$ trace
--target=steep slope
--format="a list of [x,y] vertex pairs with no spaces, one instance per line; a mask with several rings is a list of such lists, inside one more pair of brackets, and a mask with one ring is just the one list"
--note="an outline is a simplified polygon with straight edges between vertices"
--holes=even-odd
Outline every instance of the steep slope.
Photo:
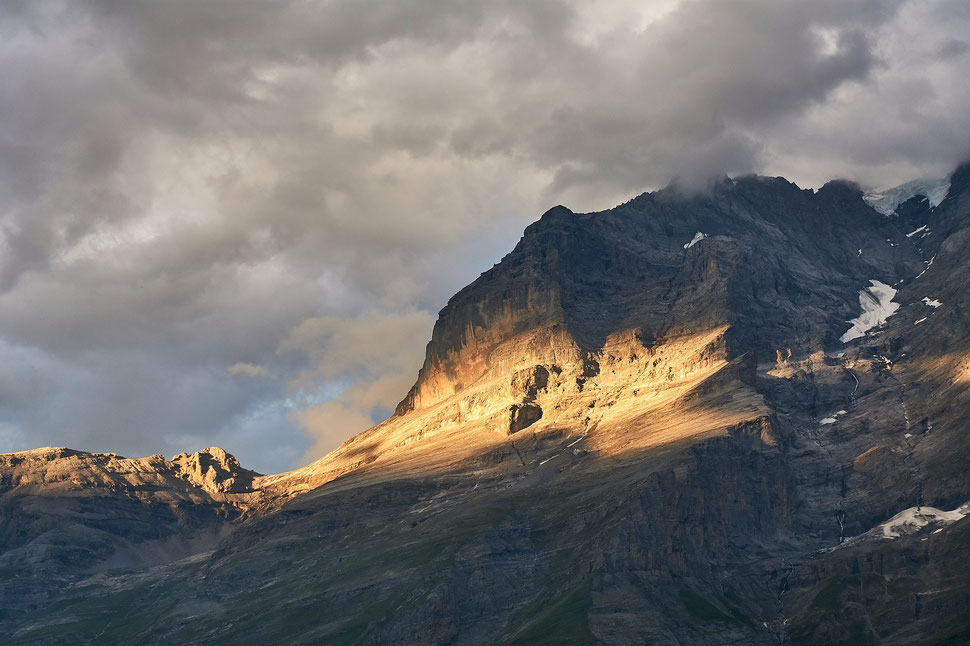
[[[606,212],[580,215],[558,206],[533,223],[510,255],[452,298],[440,314],[417,381],[391,419],[347,441],[331,455],[294,472],[264,477],[204,470],[209,456],[158,462],[201,499],[200,510],[246,510],[213,548],[185,561],[76,575],[33,614],[5,611],[0,626],[22,643],[463,643],[677,643],[681,644],[899,642],[965,639],[970,617],[952,612],[970,600],[970,583],[959,565],[967,555],[970,521],[954,510],[970,499],[965,403],[970,396],[970,347],[966,285],[970,262],[970,165],[954,173],[946,196],[935,205],[916,194],[886,215],[871,208],[858,188],[840,181],[810,192],[779,178],[727,178],[703,196],[668,187]],[[898,308],[884,323],[843,344],[873,280],[885,286]],[[37,582],[28,572],[11,580]]]

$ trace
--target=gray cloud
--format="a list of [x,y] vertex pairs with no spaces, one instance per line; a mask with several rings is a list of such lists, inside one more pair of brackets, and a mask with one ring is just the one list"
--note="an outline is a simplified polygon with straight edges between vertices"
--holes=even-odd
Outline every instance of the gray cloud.
[[481,2],[278,2],[211,0],[200,2],[32,0],[0,3],[0,234],[0,451],[51,443],[132,453],[173,452],[220,443],[260,470],[281,470],[328,449],[395,403],[415,373],[434,313],[453,292],[507,252],[525,225],[549,205],[562,202],[578,210],[606,207],[674,179],[696,183],[714,174],[769,171],[813,186],[837,174],[870,184],[941,174],[970,152],[966,2],[716,0]]

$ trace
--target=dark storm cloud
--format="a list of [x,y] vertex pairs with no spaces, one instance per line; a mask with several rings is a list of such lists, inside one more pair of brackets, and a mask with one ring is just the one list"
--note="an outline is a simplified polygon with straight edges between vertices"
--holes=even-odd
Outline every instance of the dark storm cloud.
[[968,52],[970,52],[970,44],[965,41],[956,39],[955,38],[944,41],[939,50],[941,56],[945,59],[956,58],[964,55]]
[[[325,450],[369,422],[372,409],[391,408],[416,372],[435,311],[451,293],[499,258],[536,214],[558,201],[577,209],[602,208],[669,181],[701,182],[713,174],[769,170],[812,185],[837,174],[872,183],[943,172],[970,149],[966,41],[970,19],[965,2],[694,0],[571,2],[564,1],[260,2],[246,0],[73,2],[0,2],[0,307],[0,451],[51,443],[135,453],[170,452],[220,443],[263,470],[280,469]],[[375,354],[372,336],[387,340]]]

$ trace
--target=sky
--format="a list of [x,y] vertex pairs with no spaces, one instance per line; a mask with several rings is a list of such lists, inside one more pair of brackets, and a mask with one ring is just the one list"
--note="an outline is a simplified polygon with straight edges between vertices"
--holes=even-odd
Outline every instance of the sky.
[[306,464],[386,416],[413,383],[437,312],[452,294],[507,254],[530,222],[556,203],[581,211],[604,209],[673,181],[701,184],[712,176],[755,172],[786,177],[807,188],[841,176],[875,188],[945,174],[970,155],[970,4],[964,0],[659,0],[535,0],[175,1],[0,0],[0,452],[52,445],[135,456],[180,453],[218,444],[260,472],[278,472]]

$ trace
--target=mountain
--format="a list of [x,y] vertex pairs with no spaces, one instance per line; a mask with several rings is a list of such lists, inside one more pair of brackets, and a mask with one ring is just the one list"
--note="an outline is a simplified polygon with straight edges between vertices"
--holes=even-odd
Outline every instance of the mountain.
[[834,181],[813,192],[782,179],[753,176],[722,180],[703,194],[669,186],[602,213],[578,214],[557,206],[528,227],[513,251],[452,298],[439,315],[417,380],[391,417],[314,463],[290,473],[263,476],[247,471],[222,450],[134,460],[57,448],[0,457],[0,630],[22,644],[156,643],[591,644],[964,643],[970,639],[970,519],[970,425],[965,414],[970,396],[970,164],[953,173],[946,188],[907,187],[877,205],[852,183]]

